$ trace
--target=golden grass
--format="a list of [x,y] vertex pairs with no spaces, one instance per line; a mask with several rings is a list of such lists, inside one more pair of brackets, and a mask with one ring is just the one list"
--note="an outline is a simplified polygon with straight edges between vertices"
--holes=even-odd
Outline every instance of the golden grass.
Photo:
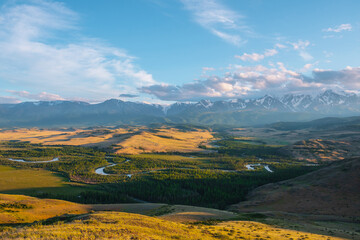
[[[328,239],[341,239],[333,237],[286,229],[278,228],[261,223],[249,221],[225,221],[214,225],[192,224],[185,224],[180,222],[207,220],[209,215],[213,219],[230,219],[237,216],[230,212],[191,206],[156,204],[116,204],[94,205],[83,205],[60,200],[46,199],[41,199],[20,195],[10,195],[0,194],[0,224],[9,224],[30,223],[68,214],[73,216],[68,223],[59,221],[44,225],[37,223],[28,226],[6,227],[0,227],[0,239],[191,239],[285,239],[313,239],[317,240]],[[155,214],[158,208],[161,213],[166,206],[165,216],[153,217],[131,213],[113,212],[113,210],[136,212],[143,214]],[[88,213],[94,210],[101,212]],[[167,211],[168,206],[172,211]],[[102,210],[112,210],[106,212]]]
[[122,142],[118,144],[119,148],[116,152],[123,154],[134,154],[156,152],[192,152],[199,151],[203,150],[197,147],[202,143],[207,142],[213,138],[212,134],[206,130],[189,131],[185,132],[172,128],[169,129],[161,128],[155,130],[159,131],[155,133],[153,132],[144,131],[139,134],[130,137]]
[[86,130],[78,129],[74,131],[56,130],[42,130],[34,128],[30,129],[21,129],[0,131],[0,139],[3,141],[17,140],[22,141],[29,141],[30,143],[48,145],[63,145],[86,146],[108,147],[115,146],[116,153],[127,154],[132,154],[158,152],[187,152],[202,151],[198,146],[203,143],[207,142],[214,137],[208,130],[197,129],[192,131],[182,131],[178,129],[165,127],[149,130],[143,127],[141,128],[129,128],[107,129],[100,129]]
[[285,239],[296,239],[300,240],[305,239],[318,240],[341,239],[341,238],[334,237],[316,234],[293,230],[283,229],[274,227],[261,223],[250,221],[231,221],[227,222],[223,222],[217,225],[207,227],[207,230],[214,236],[219,236],[220,239],[222,235],[224,239],[274,239],[278,240]]
[[177,222],[189,222],[204,221],[212,219],[213,220],[225,220],[234,218],[238,216],[238,215],[232,212],[219,210],[215,209],[192,206],[182,205],[170,205],[159,203],[136,203],[134,204],[97,204],[91,205],[90,209],[97,211],[115,211],[133,213],[141,214],[151,216],[157,216],[165,220]]
[[35,239],[107,239],[190,239],[214,239],[201,232],[199,229],[193,229],[189,226],[141,215],[125,213],[103,212],[92,214],[85,218],[75,221],[71,223],[46,226],[40,226],[25,228],[8,230],[0,233],[0,238]]
[[0,191],[2,192],[11,190],[22,189],[34,188],[53,187],[61,187],[64,183],[64,179],[55,175],[51,172],[46,170],[36,169],[18,169],[6,166],[0,166]]
[[216,239],[312,239],[316,240],[325,239],[340,239],[332,237],[302,232],[271,227],[271,226],[255,222],[243,221],[238,221],[224,222],[217,225],[192,225],[173,222],[151,217],[135,214],[111,212],[98,212],[83,217],[68,223],[59,222],[52,225],[36,225],[28,227],[4,229],[0,234],[0,238],[5,239],[89,239],[187,239],[205,240]]
[[19,223],[32,223],[32,222],[46,219],[67,214],[81,214],[89,212],[89,208],[87,206],[83,205],[60,200],[48,199],[41,199],[20,195],[14,195],[0,194],[0,206],[9,206],[5,204],[21,204],[27,207],[24,208],[10,207],[0,208],[0,224]]
[[118,128],[120,129],[111,130],[105,129],[104,133],[101,132],[101,130],[83,130],[79,129],[75,131],[53,130],[42,130],[34,128],[30,129],[21,129],[2,131],[0,133],[0,139],[4,141],[14,140],[27,141],[35,144],[52,145],[74,145],[76,146],[94,144],[104,142],[110,139],[115,135],[128,133],[127,129]]
[[33,195],[35,194],[48,193],[67,195],[73,195],[77,196],[80,192],[91,189],[88,185],[77,183],[73,183],[69,182],[64,178],[60,176],[53,172],[41,169],[19,169],[7,166],[0,166],[0,192],[5,193]]

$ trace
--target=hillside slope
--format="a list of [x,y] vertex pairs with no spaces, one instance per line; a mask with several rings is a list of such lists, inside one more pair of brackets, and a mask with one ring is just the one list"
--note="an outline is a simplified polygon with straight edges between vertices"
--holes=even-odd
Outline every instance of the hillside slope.
[[66,201],[51,199],[41,199],[20,195],[14,195],[0,194],[0,224],[6,224],[31,223],[35,221],[45,220],[50,218],[67,214],[74,214],[74,215],[86,213],[90,211],[89,207],[83,205],[70,202]]
[[105,239],[153,239],[190,239],[200,239],[204,240],[211,239],[310,239],[318,240],[341,239],[333,237],[303,232],[272,227],[268,225],[260,223],[248,221],[234,221],[221,223],[217,225],[197,225],[183,224],[146,216],[136,214],[112,212],[100,212],[91,214],[79,216],[70,220],[66,223],[62,222],[56,222],[50,225],[37,225],[21,228],[11,228],[3,229],[0,233],[0,239]]
[[360,158],[352,158],[336,162],[328,166],[321,169],[296,178],[276,183],[268,184],[255,189],[247,197],[248,200],[232,206],[232,209],[239,212],[260,211],[279,211],[291,213],[322,215],[330,215],[351,218],[360,218],[360,173]]

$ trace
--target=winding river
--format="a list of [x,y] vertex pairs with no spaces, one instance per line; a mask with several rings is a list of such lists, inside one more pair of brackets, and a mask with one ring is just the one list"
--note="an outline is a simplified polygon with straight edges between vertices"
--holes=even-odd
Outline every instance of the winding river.
[[8,160],[16,162],[29,163],[46,163],[59,161],[59,158],[57,157],[53,158],[52,160],[40,161],[28,161],[21,159],[17,159],[9,158]]
[[[133,174],[111,174],[104,172],[105,168],[106,168],[118,165],[118,163],[113,163],[109,162],[109,165],[105,166],[95,169],[95,173],[101,175],[105,176],[112,175],[119,175],[126,176],[130,178],[131,178]],[[255,170],[254,167],[255,166],[264,166],[264,169],[269,172],[273,173],[273,172],[269,167],[268,165],[258,164],[248,164],[244,166],[249,170]],[[226,172],[242,172],[238,170],[216,169],[204,169],[184,168],[178,168],[176,169],[181,169],[200,170],[210,170]],[[170,168],[165,168],[167,169],[150,170],[152,171],[139,172],[135,174],[144,174],[159,171],[163,171],[168,169]],[[129,162],[131,161],[130,159],[126,159],[123,163]]]
[[[111,174],[104,172],[104,169],[110,167],[112,167],[118,165],[118,163],[110,163],[109,161],[110,164],[106,166],[95,169],[95,173],[99,175],[105,175],[103,176],[112,175],[121,175],[126,176],[130,178],[131,178],[133,174]],[[126,163],[131,161],[130,159],[127,159],[122,163]],[[105,157],[108,158],[110,157]]]
[[254,167],[255,166],[264,166],[264,169],[267,171],[272,173],[273,172],[269,167],[268,165],[260,164],[248,164],[244,166],[249,170],[255,170]]

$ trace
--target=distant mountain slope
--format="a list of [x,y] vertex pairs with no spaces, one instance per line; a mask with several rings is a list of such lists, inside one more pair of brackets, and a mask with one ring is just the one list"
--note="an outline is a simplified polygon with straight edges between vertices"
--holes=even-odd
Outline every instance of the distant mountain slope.
[[96,104],[74,101],[26,102],[18,104],[0,104],[0,127],[22,127],[79,126],[131,124],[172,123],[188,123],[205,125],[222,124],[234,126],[244,126],[264,124],[283,121],[307,121],[326,116],[351,116],[360,114],[360,97],[354,94],[338,93],[329,90],[315,97],[308,95],[288,95],[278,98],[267,95],[256,99],[236,99],[224,101],[218,101],[202,100],[196,103],[176,103],[169,106],[134,102],[126,102],[115,99]]
[[360,173],[360,158],[353,158],[341,161],[335,162],[328,166],[321,169],[299,177],[277,183],[268,184],[257,188],[250,193],[247,198],[248,200],[232,206],[232,209],[240,212],[257,211],[279,211],[304,214],[325,215],[330,215],[350,217],[360,217]]
[[336,130],[341,130],[352,129],[357,128],[355,129],[360,129],[360,117],[355,116],[357,117],[347,117],[343,118],[337,117],[331,117],[323,118],[307,122],[279,122],[268,125],[268,126],[277,130],[283,130],[287,131],[292,130],[307,129],[312,128],[318,130],[323,130],[327,129]]

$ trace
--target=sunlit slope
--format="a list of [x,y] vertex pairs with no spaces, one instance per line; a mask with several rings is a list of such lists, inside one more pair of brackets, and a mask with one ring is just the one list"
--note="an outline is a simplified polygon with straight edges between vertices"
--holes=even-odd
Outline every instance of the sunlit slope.
[[0,238],[5,239],[105,239],[198,239],[204,240],[211,239],[316,239],[340,239],[332,237],[276,228],[263,224],[254,222],[242,221],[225,222],[218,225],[211,226],[207,225],[197,225],[183,224],[146,216],[136,214],[112,212],[99,212],[91,214],[79,216],[78,218],[73,218],[71,222],[66,223],[62,222],[57,222],[51,225],[37,225],[21,228],[9,228],[0,232]]
[[203,143],[207,143],[213,136],[210,130],[193,128],[189,129],[176,128],[163,126],[158,128],[134,127],[110,129],[112,128],[86,129],[78,129],[74,130],[62,129],[57,130],[39,129],[34,128],[30,129],[26,129],[4,130],[0,131],[0,140],[5,141],[15,140],[22,141],[28,141],[31,143],[47,145],[63,145],[86,146],[105,148],[113,148],[117,153],[132,154],[158,152],[190,152],[203,150],[197,147]]
[[59,216],[66,214],[82,214],[88,212],[89,208],[84,205],[74,203],[60,200],[48,199],[41,199],[20,195],[14,195],[0,194],[0,224],[19,223],[31,223],[35,221],[43,220],[54,217]]
[[172,128],[160,128],[153,131],[145,131],[139,134],[134,135],[130,137],[122,142],[118,144],[119,148],[116,153],[133,154],[141,153],[158,152],[188,152],[201,151],[202,149],[198,148],[201,143],[207,142],[213,137],[211,133],[207,130],[199,129],[188,131],[182,131],[178,129]]
[[6,130],[0,131],[0,139],[4,141],[15,140],[24,141],[28,141],[35,144],[40,143],[44,145],[74,145],[78,146],[83,145],[89,145],[94,144],[105,143],[116,136],[120,136],[129,132],[125,129],[121,129],[123,128],[108,130],[110,129],[81,130],[83,129],[71,130],[62,129],[56,130],[40,129],[34,128],[28,129],[22,128],[24,129]]
[[91,209],[97,211],[115,211],[132,213],[136,213],[151,216],[155,216],[167,220],[177,222],[193,222],[211,220],[224,220],[233,219],[237,217],[238,215],[232,212],[215,209],[211,208],[207,208],[185,205],[170,205],[158,203],[137,203],[133,204],[99,204],[91,205]]

